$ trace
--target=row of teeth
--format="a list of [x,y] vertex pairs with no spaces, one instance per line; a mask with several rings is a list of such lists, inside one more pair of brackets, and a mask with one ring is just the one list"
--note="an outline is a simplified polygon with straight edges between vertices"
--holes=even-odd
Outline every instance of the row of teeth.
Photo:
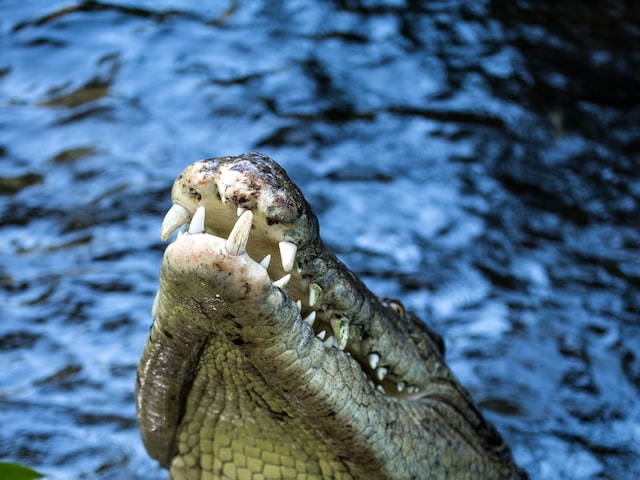
[[[226,248],[229,253],[236,256],[245,253],[253,219],[252,211],[239,207],[238,211],[239,217],[227,239]],[[342,350],[346,347],[349,337],[349,321],[344,317],[335,317],[331,319],[330,324],[333,334],[328,336],[326,330],[321,331],[315,336],[329,346],[334,346]],[[285,272],[290,272],[293,268],[297,251],[297,245],[284,240],[279,242],[279,248],[282,261],[282,266]],[[201,205],[193,215],[188,230],[189,234],[201,233],[205,231],[205,208]],[[314,307],[317,303],[323,289],[316,283],[310,283],[309,288],[309,306]],[[272,282],[274,286],[284,289],[291,279],[291,273],[287,273],[281,278]],[[302,320],[312,328],[318,313],[314,310]],[[272,255],[268,255],[259,262],[263,268],[268,269]],[[299,299],[296,303],[300,313],[302,309],[302,303]]]
[[[239,217],[230,233],[226,243],[226,249],[231,254],[236,256],[245,254],[253,220],[253,213],[249,210],[239,207],[237,213]],[[349,318],[342,316],[335,315],[328,321],[333,335],[327,333],[327,329],[320,330],[315,336],[328,347],[345,350],[349,340]],[[165,240],[175,228],[185,222],[190,215],[186,209],[175,203],[165,217],[162,229],[162,236]],[[294,268],[297,251],[297,245],[283,240],[278,243],[284,271],[289,272]],[[378,382],[384,381],[389,371],[387,367],[380,365],[381,356],[373,351],[366,356],[370,368]],[[191,234],[203,233],[205,229],[205,208],[201,205],[192,216],[187,232]],[[323,291],[321,286],[311,281],[308,288],[309,296],[308,303],[309,307],[316,307]],[[417,394],[419,390],[418,386],[408,385],[402,381],[393,382],[398,393]],[[281,278],[271,283],[275,286],[284,289],[292,278],[291,273],[287,273]],[[302,320],[313,329],[317,316],[317,311],[313,310]],[[259,262],[263,268],[268,269],[272,255],[268,255]],[[371,379],[370,384],[382,393],[386,393],[384,388],[380,383],[375,383]],[[300,313],[302,310],[302,303],[299,299],[296,304]]]

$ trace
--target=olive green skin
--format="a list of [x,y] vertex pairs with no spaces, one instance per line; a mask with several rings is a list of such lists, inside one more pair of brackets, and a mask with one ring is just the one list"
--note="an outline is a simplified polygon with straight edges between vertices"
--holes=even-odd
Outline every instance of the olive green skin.
[[[192,215],[199,206],[206,207],[205,233],[183,233],[166,250],[161,267],[159,292],[154,308],[154,322],[139,365],[136,394],[137,414],[143,440],[150,455],[168,468],[172,479],[257,478],[285,478],[510,479],[527,478],[514,462],[510,450],[495,429],[485,421],[445,363],[441,340],[419,319],[396,302],[379,299],[321,243],[317,219],[305,199],[280,166],[264,155],[252,153],[241,156],[202,160],[187,167],[174,183],[172,199]],[[246,252],[231,254],[226,238],[241,211],[251,210],[253,221]],[[348,326],[348,341],[343,349],[320,339],[322,329],[330,331],[331,325]],[[278,244],[281,240],[297,245],[294,268],[287,273],[279,260]],[[321,293],[316,305],[311,305],[308,292],[315,287]],[[284,288],[274,284],[274,280],[291,273],[291,280]],[[257,262],[267,254],[274,256],[267,269]],[[313,312],[319,317],[312,326],[303,319]]]

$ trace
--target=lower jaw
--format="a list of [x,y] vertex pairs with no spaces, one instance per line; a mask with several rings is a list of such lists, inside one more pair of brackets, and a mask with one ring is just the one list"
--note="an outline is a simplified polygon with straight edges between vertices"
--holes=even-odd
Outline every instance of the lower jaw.
[[[292,299],[289,310],[298,310],[292,315],[303,314],[303,323],[310,327],[317,340],[336,355],[341,354],[335,350],[346,350],[350,359],[356,358],[361,369],[368,377],[369,385],[380,393],[403,397],[419,396],[419,389],[407,381],[389,378],[390,367],[385,365],[380,353],[369,350],[368,342],[362,340],[367,334],[368,325],[377,313],[373,305],[380,302],[333,255],[327,252],[319,239],[308,245],[299,253],[295,247],[290,255],[286,255],[287,242],[279,242],[283,268],[277,263],[269,265],[270,254],[258,263],[248,255],[247,251],[269,251],[266,247],[251,242],[252,212],[242,211],[227,240],[204,232],[204,207],[200,207],[194,215],[186,233],[180,234],[178,239],[167,249],[168,255],[182,242],[198,237],[218,244],[221,265],[225,263],[227,258],[242,257],[245,264],[244,269],[252,269],[252,276],[234,282],[256,290],[276,288],[286,293],[285,298]],[[198,256],[192,248],[185,248],[194,263],[194,271],[212,261],[212,252]],[[266,298],[259,298],[237,315],[251,316],[252,312],[260,312],[262,307],[269,302]],[[287,271],[291,271],[277,280],[271,281],[269,271],[281,275]],[[220,265],[217,269],[230,271],[234,269],[231,262],[228,266]],[[212,291],[202,291],[203,299]],[[224,274],[219,280],[213,283],[225,281]],[[286,335],[286,330],[277,335]],[[190,281],[186,278],[183,285]]]

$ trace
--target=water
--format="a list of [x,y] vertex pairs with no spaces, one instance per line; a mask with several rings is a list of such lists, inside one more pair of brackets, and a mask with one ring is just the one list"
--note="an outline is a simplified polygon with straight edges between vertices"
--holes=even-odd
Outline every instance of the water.
[[260,150],[281,162],[301,187],[319,215],[325,241],[380,295],[400,297],[446,337],[450,365],[511,445],[518,461],[537,479],[625,479],[640,476],[640,107],[640,12],[634,1],[610,0],[591,7],[579,2],[461,2],[345,1],[217,2],[121,2],[3,1],[0,10],[0,457],[29,464],[56,479],[166,478],[143,449],[136,427],[133,394],[136,366],[147,335],[163,245],[159,240],[159,224],[170,203],[170,184],[183,167],[200,158]]

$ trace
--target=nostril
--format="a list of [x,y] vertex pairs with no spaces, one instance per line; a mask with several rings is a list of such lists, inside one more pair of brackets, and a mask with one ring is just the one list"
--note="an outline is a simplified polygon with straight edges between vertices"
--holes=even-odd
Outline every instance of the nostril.
[[195,198],[196,198],[197,201],[200,201],[202,197],[202,196],[195,188],[191,187],[189,189],[189,195]]

